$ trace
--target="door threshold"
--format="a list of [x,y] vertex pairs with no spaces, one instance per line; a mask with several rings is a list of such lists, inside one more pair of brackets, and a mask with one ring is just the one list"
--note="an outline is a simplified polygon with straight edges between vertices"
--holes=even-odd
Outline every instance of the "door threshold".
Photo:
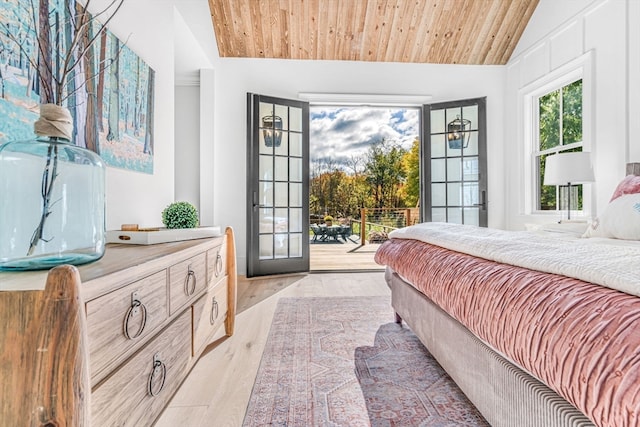
[[376,269],[372,268],[370,269],[349,269],[317,270],[310,270],[309,273],[312,274],[338,273],[342,274],[343,273],[372,273],[379,272],[383,273],[385,270],[383,268]]

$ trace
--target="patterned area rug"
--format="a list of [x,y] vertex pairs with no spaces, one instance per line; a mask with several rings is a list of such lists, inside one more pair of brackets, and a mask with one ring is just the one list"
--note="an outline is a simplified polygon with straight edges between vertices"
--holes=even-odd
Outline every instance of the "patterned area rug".
[[244,426],[487,426],[487,423],[406,325],[400,326],[394,323],[389,297],[341,297],[337,298],[282,298],[278,304],[245,417]]

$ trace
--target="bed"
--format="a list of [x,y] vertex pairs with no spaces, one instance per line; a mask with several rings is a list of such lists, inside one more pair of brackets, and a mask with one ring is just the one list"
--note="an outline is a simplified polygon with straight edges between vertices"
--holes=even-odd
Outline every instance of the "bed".
[[598,218],[579,232],[567,226],[545,230],[516,232],[442,223],[421,224],[394,231],[376,253],[376,262],[386,266],[385,278],[390,287],[397,322],[406,322],[492,426],[586,426],[619,427],[640,425],[640,175],[640,164],[629,164],[627,177],[618,185],[610,203]]

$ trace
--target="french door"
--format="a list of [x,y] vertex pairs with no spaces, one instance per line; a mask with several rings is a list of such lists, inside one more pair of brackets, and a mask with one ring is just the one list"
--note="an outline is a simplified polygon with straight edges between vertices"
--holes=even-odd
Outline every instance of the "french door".
[[277,98],[249,93],[247,97],[247,153],[247,277],[285,273],[309,271],[309,105],[305,102]]
[[486,98],[473,99],[426,105],[423,108],[423,136],[422,165],[421,208],[422,220],[430,222],[447,222],[487,226],[487,172],[486,149]]

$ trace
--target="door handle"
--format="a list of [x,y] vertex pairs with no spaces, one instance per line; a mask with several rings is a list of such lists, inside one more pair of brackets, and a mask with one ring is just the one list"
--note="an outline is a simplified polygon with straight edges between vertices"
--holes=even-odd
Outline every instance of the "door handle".
[[482,208],[482,210],[486,210],[486,190],[482,190],[484,191],[481,191],[481,203],[475,204],[472,206],[478,206]]
[[252,203],[254,212],[259,208],[264,207],[264,206],[259,204],[258,201],[257,192],[254,191],[252,195]]

